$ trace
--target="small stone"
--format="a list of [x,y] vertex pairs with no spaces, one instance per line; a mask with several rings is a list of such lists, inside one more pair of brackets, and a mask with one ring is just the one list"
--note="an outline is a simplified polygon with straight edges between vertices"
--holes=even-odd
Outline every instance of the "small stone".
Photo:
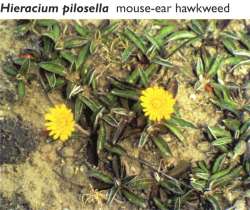
[[203,152],[206,152],[210,150],[210,143],[208,142],[202,142],[197,145],[197,149]]
[[238,142],[234,149],[234,154],[233,159],[236,159],[236,157],[240,156],[246,152],[247,148],[247,143],[243,140],[242,140]]
[[78,171],[75,175],[74,173],[74,176],[72,180],[73,180],[73,182],[81,186],[88,186],[89,184],[89,179],[85,176],[87,176],[86,173]]
[[244,199],[240,199],[238,200],[234,203],[234,205],[235,209],[238,210],[247,210],[247,208],[246,203]]
[[46,144],[44,145],[40,148],[40,151],[45,154],[47,154],[51,152],[52,148],[51,144]]
[[8,78],[1,68],[0,69],[0,100],[0,104],[3,105],[7,102],[12,103],[17,100],[17,96],[15,87],[11,81]]
[[66,157],[64,158],[69,157],[73,157],[75,152],[74,152],[73,148],[69,147],[66,147],[62,148],[61,152],[60,150],[62,157]]
[[88,170],[86,166],[84,165],[80,166],[80,169],[78,169],[82,172],[86,172]]
[[144,116],[141,116],[137,118],[137,127],[141,128],[141,127],[145,126],[145,121],[146,123],[145,118]]
[[196,95],[195,94],[191,94],[190,97],[191,98],[189,99],[196,100]]
[[64,165],[62,168],[62,173],[65,178],[69,179],[73,177],[74,173],[74,167],[69,165]]
[[14,164],[24,162],[31,152],[35,150],[38,144],[38,142],[37,131],[27,122],[25,122],[18,118],[5,118],[1,120],[0,121],[0,165],[3,164]]
[[141,166],[139,162],[135,161],[125,158],[124,159],[123,157],[122,162],[125,166],[127,175],[131,176],[133,175],[137,175],[141,173]]

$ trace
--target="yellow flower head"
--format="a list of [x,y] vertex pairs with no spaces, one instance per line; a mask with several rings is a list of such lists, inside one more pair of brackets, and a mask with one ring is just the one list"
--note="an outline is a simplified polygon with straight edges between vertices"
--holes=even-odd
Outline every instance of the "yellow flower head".
[[175,100],[170,92],[166,91],[163,87],[153,86],[155,87],[150,87],[142,91],[142,95],[140,97],[141,105],[145,114],[145,116],[148,116],[150,120],[155,121],[159,121],[163,119],[169,119],[174,111],[174,108]]
[[58,139],[62,141],[66,141],[71,135],[74,130],[74,127],[75,123],[73,117],[72,111],[69,109],[63,104],[59,105],[57,105],[54,107],[49,109],[48,113],[45,114],[45,118],[46,122],[45,125],[48,131],[49,131],[49,135],[55,140]]

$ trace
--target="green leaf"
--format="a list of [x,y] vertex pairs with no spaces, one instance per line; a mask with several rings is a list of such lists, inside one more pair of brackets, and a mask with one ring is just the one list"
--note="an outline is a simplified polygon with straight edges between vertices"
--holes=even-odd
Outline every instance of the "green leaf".
[[220,127],[208,127],[209,132],[211,133],[214,138],[225,137],[231,138],[231,134],[230,132],[225,130],[224,128]]
[[174,210],[181,210],[181,198],[179,197],[177,197],[175,201],[175,203]]
[[61,76],[65,76],[66,74],[66,69],[62,65],[55,62],[40,62],[39,65],[41,68],[49,72],[51,72],[57,74]]
[[134,87],[132,84],[131,84],[127,82],[116,78],[111,76],[109,76],[107,77],[111,84],[115,87],[119,89],[126,90],[131,90],[136,91],[135,85]]
[[15,31],[14,31],[16,36],[22,36],[26,35],[26,32],[27,34],[30,30],[32,22],[28,22],[28,23],[21,24],[16,26]]
[[168,210],[168,208],[163,204],[159,198],[155,197],[153,199],[154,203],[158,209],[163,210]]
[[228,173],[222,177],[218,179],[213,180],[213,182],[211,182],[212,186],[216,187],[218,186],[225,185],[231,182],[234,178],[239,177],[241,172],[243,168],[242,166],[239,166],[233,169]]
[[50,26],[54,25],[58,23],[57,20],[51,19],[37,19],[35,23],[39,26],[48,27],[52,27]]
[[189,31],[178,31],[176,32],[175,32],[169,36],[167,40],[168,42],[173,41],[184,39],[192,39],[198,36],[194,33]]
[[20,74],[24,76],[27,75],[28,71],[29,73],[30,63],[30,59],[24,59],[24,62],[23,62],[19,71]]
[[103,115],[103,120],[108,124],[113,127],[116,127],[117,128],[119,124],[119,123],[114,116],[113,116],[109,114],[104,116]]
[[211,205],[212,205],[213,209],[214,210],[223,210],[219,202],[217,197],[210,195],[209,194],[206,198]]
[[84,67],[81,72],[81,75],[82,83],[85,85],[91,86],[89,85],[93,84],[93,81],[95,81],[95,70],[89,69],[88,68],[84,66]]
[[18,83],[18,88],[17,86],[18,94],[19,98],[23,98],[25,95],[25,84],[23,80],[19,80]]
[[101,34],[102,32],[102,36],[106,36],[110,34],[115,31],[118,27],[119,26],[119,22],[115,22],[113,23],[112,23],[103,29],[102,28]]
[[228,174],[229,174],[229,173],[231,170],[230,166],[229,168],[224,169],[217,172],[210,177],[210,179],[211,181],[222,178],[224,176]]
[[137,69],[136,69],[130,73],[128,77],[127,78],[127,82],[131,84],[136,84],[136,83],[138,80],[140,76],[138,67]]
[[13,60],[14,64],[16,64],[22,66],[27,60],[27,58],[14,57]]
[[143,190],[148,189],[153,182],[151,178],[140,178],[136,177],[132,179],[127,183],[125,184],[131,188],[132,188],[136,190]]
[[77,123],[80,119],[83,109],[84,105],[83,102],[78,98],[80,97],[77,97],[75,102],[74,111],[74,118]]
[[111,111],[113,113],[124,116],[128,116],[129,112],[129,110],[121,107],[114,107],[116,108],[112,108]]
[[54,42],[49,38],[45,36],[43,36],[41,37],[42,41],[42,46],[43,54],[46,55],[47,58],[51,58],[53,55],[52,56],[55,46]]
[[234,53],[235,56],[243,56],[249,58],[250,58],[250,54],[249,50],[242,49],[240,50],[235,50]]
[[97,48],[97,46],[98,44],[96,39],[92,39],[90,43],[90,45],[89,50],[91,55],[95,53]]
[[97,126],[103,122],[100,122],[100,121],[102,118],[106,109],[104,106],[100,106],[98,109],[98,110],[95,111],[92,116],[93,125],[91,126],[93,126],[93,130],[96,130],[96,128],[99,127]]
[[141,197],[135,194],[134,193],[124,189],[122,189],[122,194],[127,198],[129,202],[133,204],[142,208],[146,208],[147,207],[146,200],[145,200]]
[[212,145],[217,146],[226,145],[232,143],[232,141],[233,141],[231,137],[222,137],[218,138],[212,142]]
[[230,104],[225,102],[226,101],[220,101],[211,99],[211,102],[223,110],[227,110],[231,112],[237,116],[239,116],[240,112],[237,110],[237,106],[235,105]]
[[57,42],[60,36],[60,28],[59,24],[54,24],[50,27],[52,28],[47,32],[42,34],[44,35],[42,36],[46,36],[53,40],[55,42]]
[[158,40],[151,36],[152,35],[146,34],[146,37],[151,44],[158,50],[160,50],[160,43],[158,43]]
[[226,119],[222,120],[222,121],[229,130],[230,128],[230,130],[235,132],[239,130],[241,124],[239,120],[235,119]]
[[[250,160],[246,160],[245,163],[244,168],[245,166],[245,171],[246,171],[249,177],[250,177]],[[249,192],[250,192],[250,191],[249,190]],[[250,194],[249,193],[249,195],[250,195]]]
[[78,36],[74,37],[70,37],[64,40],[64,45],[63,45],[65,49],[68,48],[73,48],[80,47],[84,45],[88,42],[88,40],[82,37],[77,37]]
[[184,127],[191,128],[197,128],[194,124],[188,121],[178,117],[174,116],[171,116],[173,117],[169,120],[167,121],[170,122],[172,124],[178,125],[178,126],[182,127],[186,128]]
[[221,170],[226,158],[226,154],[225,153],[221,155],[217,158],[216,159],[214,163],[213,162],[212,171],[213,174],[219,171],[220,170]]
[[206,180],[194,179],[192,179],[191,184],[193,188],[199,191],[203,191],[205,189],[207,182]]
[[149,79],[150,79],[153,74],[157,72],[159,66],[158,65],[153,63],[154,64],[150,64],[145,70],[145,73]]
[[145,128],[143,132],[142,132],[140,137],[138,146],[141,148],[146,144],[149,138],[149,135],[147,131],[147,128]]
[[167,143],[163,138],[159,136],[159,137],[154,138],[153,141],[155,145],[156,145],[160,152],[162,156],[166,158],[167,157],[172,156],[172,154],[169,148]]
[[249,51],[250,49],[250,38],[249,34],[245,33],[241,33],[240,36],[240,41]]
[[70,99],[78,94],[83,91],[83,87],[82,89],[81,85],[77,84],[74,82],[69,81],[67,82],[66,93],[67,99]]
[[210,68],[208,71],[208,76],[211,76],[212,77],[216,75],[218,71],[221,66],[223,59],[223,57],[219,55],[218,55],[214,58],[213,58]]
[[45,76],[48,82],[49,86],[51,89],[55,88],[57,80],[55,74],[53,73],[47,72],[46,71]]
[[76,56],[70,51],[66,50],[62,50],[61,52],[60,50],[60,54],[62,57],[63,58],[68,61],[71,65],[75,62],[76,58]]
[[185,143],[185,138],[182,134],[180,129],[174,125],[170,124],[172,123],[166,122],[164,124],[170,131],[172,133],[183,143]]
[[141,84],[142,83],[144,87],[147,87],[149,83],[148,78],[144,71],[139,68],[140,69],[138,69],[141,80]]
[[119,190],[119,188],[115,186],[111,188],[108,193],[108,197],[107,202],[109,205],[112,204],[113,200],[114,200]]
[[183,194],[184,192],[181,188],[181,187],[178,181],[172,180],[168,180],[164,179],[159,182],[160,186],[161,186],[166,189],[172,192],[172,193],[179,194]]
[[158,57],[154,59],[153,58],[152,63],[160,65],[167,68],[172,68],[173,66],[173,65],[169,60],[161,58],[162,57]]
[[201,171],[203,172],[195,172],[195,176],[200,179],[204,180],[208,180],[210,175],[209,173],[205,172]]
[[91,170],[90,168],[88,175],[90,176],[88,177],[93,177],[107,184],[111,184],[111,185],[113,184],[113,180],[112,177],[97,170],[92,168]]
[[138,48],[145,54],[146,52],[146,48],[143,41],[138,35],[128,28],[127,27],[124,31],[124,35]]
[[243,61],[245,61],[245,59],[239,56],[233,56],[225,58],[224,64],[229,65],[236,65]]
[[221,40],[223,41],[222,42],[226,49],[232,54],[234,54],[235,49],[236,51],[236,46],[234,40],[230,38],[225,38]]
[[233,159],[235,159],[237,157],[242,155],[246,153],[247,149],[247,142],[244,140],[240,140],[236,145],[234,148],[233,153],[234,151]]
[[81,66],[84,64],[87,59],[88,55],[89,55],[90,51],[89,52],[90,43],[87,43],[81,50],[76,60],[75,61],[76,69],[77,71],[80,67]]
[[79,95],[79,98],[91,111],[96,112],[97,112],[97,110],[102,106],[96,102],[96,101],[85,96],[81,95],[80,97]]
[[8,65],[3,65],[3,69],[5,73],[11,76],[16,76],[18,74],[17,70],[14,66],[10,65],[6,64]]
[[203,170],[205,172],[209,173],[209,171],[208,166],[205,161],[199,161],[197,164],[199,168]]
[[105,149],[114,154],[121,156],[126,155],[127,152],[126,151],[124,148],[117,144],[113,145],[105,144]]
[[242,126],[240,128],[240,134],[244,134],[246,132],[250,129],[250,119],[248,119],[248,120],[244,122]]
[[209,70],[210,65],[212,58],[211,60],[211,56],[210,54],[206,48],[201,48],[200,52],[200,56],[201,56],[203,62],[204,70],[205,72],[208,68]]
[[121,59],[124,64],[127,60],[128,61],[129,58],[132,54],[135,48],[133,47],[135,46],[130,46],[126,48],[125,48],[123,52],[122,51]]
[[65,80],[60,78],[57,78],[56,80],[55,89],[57,87],[61,87],[65,84]]
[[196,70],[195,68],[197,76],[199,77],[203,75],[204,75],[205,70],[203,62],[201,57],[197,57],[196,66]]
[[129,99],[134,100],[138,100],[138,95],[136,91],[130,90],[122,90],[115,88],[111,90],[111,93],[116,96],[119,96],[120,97]]
[[189,26],[195,33],[199,35],[203,35],[205,32],[206,24],[205,26],[205,21],[203,20],[191,20],[191,24]]
[[90,32],[88,28],[86,27],[88,26],[80,26],[79,24],[75,24],[74,27],[76,31],[79,35],[83,37],[87,37],[88,36]]
[[160,30],[155,37],[156,41],[157,39],[159,43],[162,39],[163,39],[167,37],[169,34],[173,33],[176,28],[176,26],[174,25],[168,25],[170,26],[166,26],[161,29]]
[[106,142],[106,129],[103,122],[102,124],[101,122],[100,127],[98,131],[97,147],[97,153],[99,154],[104,148],[104,146]]

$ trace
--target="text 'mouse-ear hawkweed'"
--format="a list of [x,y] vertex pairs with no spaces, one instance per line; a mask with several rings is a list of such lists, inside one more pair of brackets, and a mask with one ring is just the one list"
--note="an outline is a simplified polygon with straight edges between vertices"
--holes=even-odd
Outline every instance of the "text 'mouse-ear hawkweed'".
[[165,119],[169,119],[174,111],[174,108],[175,100],[170,92],[169,92],[162,87],[154,86],[155,87],[150,87],[142,91],[142,95],[140,97],[141,105],[145,114],[145,116],[148,116],[150,120],[155,121],[159,121]]
[[46,122],[45,125],[48,131],[49,131],[49,135],[55,140],[60,139],[58,140],[64,141],[68,140],[74,130],[74,127],[75,123],[73,118],[73,114],[71,110],[67,108],[64,104],[59,104],[61,105],[57,105],[49,109],[48,113],[45,114],[45,118]]

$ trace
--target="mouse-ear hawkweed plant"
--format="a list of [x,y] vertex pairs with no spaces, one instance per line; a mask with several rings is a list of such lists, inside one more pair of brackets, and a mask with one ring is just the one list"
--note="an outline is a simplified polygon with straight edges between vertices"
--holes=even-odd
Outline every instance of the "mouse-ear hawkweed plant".
[[[26,91],[32,81],[39,84],[51,104],[55,104],[49,93],[54,92],[62,96],[66,103],[74,107],[72,111],[63,104],[52,106],[45,115],[45,127],[53,140],[67,141],[75,129],[84,139],[85,143],[80,145],[81,153],[77,153],[71,167],[86,167],[88,180],[93,188],[81,194],[86,202],[94,202],[101,205],[104,200],[110,205],[116,200],[123,201],[117,208],[126,205],[125,200],[142,209],[189,209],[192,202],[192,209],[211,209],[216,210],[236,208],[236,203],[243,200],[246,206],[240,209],[248,209],[246,195],[250,182],[250,91],[248,66],[250,62],[250,44],[249,25],[248,21],[214,20],[167,21],[166,20],[140,21],[118,21],[102,20],[99,25],[80,21],[35,20],[17,21],[15,34],[31,46],[20,50],[19,54],[7,59],[0,68],[9,76],[16,86],[19,100],[29,102],[30,92],[35,90]],[[192,98],[192,103],[179,102],[180,112],[175,111],[176,95],[180,87],[184,88],[184,98],[186,88],[199,98]],[[201,104],[204,111],[197,116],[193,116],[181,111],[193,109]],[[1,128],[0,124],[0,154],[1,150]],[[216,116],[207,116],[213,112]],[[63,178],[63,182],[71,181]],[[159,85],[164,83],[167,88]],[[236,190],[239,196],[234,196]],[[136,143],[139,148],[134,148]],[[199,154],[198,158],[193,154]]]
[[64,141],[68,140],[74,130],[75,123],[73,118],[73,114],[71,110],[67,108],[64,104],[59,104],[61,105],[57,105],[49,109],[48,113],[45,114],[45,118],[46,122],[45,125],[48,131],[49,131],[49,135],[55,140],[60,139],[58,140]]
[[162,87],[154,86],[155,87],[150,87],[142,91],[142,95],[140,97],[141,105],[145,114],[145,116],[148,116],[150,120],[155,121],[159,121],[165,119],[165,120],[170,119],[171,115],[174,111],[175,100],[170,92],[169,92]]

